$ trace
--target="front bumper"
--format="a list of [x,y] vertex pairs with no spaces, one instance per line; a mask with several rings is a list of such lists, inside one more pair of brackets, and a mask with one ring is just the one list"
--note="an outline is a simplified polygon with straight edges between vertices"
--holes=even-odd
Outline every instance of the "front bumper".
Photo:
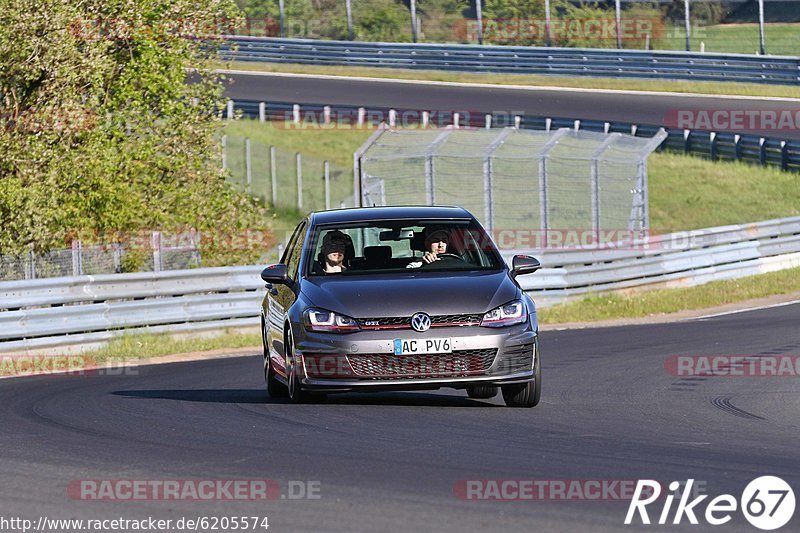
[[[434,332],[419,333],[412,330],[378,331],[365,331],[344,335],[329,334],[303,331],[296,345],[296,353],[304,363],[297,369],[303,390],[325,392],[372,391],[383,390],[430,390],[444,387],[462,389],[478,385],[495,386],[525,383],[534,379],[534,369],[538,361],[538,338],[530,323],[505,328],[457,327],[437,328]],[[451,339],[453,352],[448,354],[406,355],[393,355],[394,339],[425,339],[430,337]]]

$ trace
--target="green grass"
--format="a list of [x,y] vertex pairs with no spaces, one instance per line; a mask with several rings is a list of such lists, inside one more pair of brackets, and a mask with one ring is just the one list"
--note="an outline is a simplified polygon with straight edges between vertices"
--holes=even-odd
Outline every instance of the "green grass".
[[[705,51],[709,53],[728,53],[757,54],[759,50],[759,29],[758,24],[731,24],[729,25],[719,25],[697,28],[691,39],[692,51],[700,51],[701,42],[705,43]],[[800,55],[800,24],[788,24],[772,23],[765,25],[765,48],[767,53],[771,55],[783,55],[796,56]],[[679,32],[670,39],[661,39],[656,43],[660,49],[685,50],[685,34]]]
[[745,223],[775,218],[800,215],[800,175],[768,167],[761,167],[738,162],[716,162],[692,156],[664,152],[652,154],[648,161],[649,189],[651,226],[654,231],[661,233],[731,224]]
[[224,67],[238,70],[345,76],[349,76],[472,83],[600,89],[643,91],[674,92],[722,95],[761,96],[792,98],[800,98],[800,88],[788,86],[729,82],[731,83],[675,80],[650,80],[569,76],[555,76],[524,74],[477,73],[355,67],[281,64],[246,62],[234,62]]
[[622,318],[636,318],[705,308],[775,295],[792,293],[800,291],[800,268],[795,268],[732,280],[716,281],[693,287],[644,291],[626,295],[605,293],[588,296],[580,300],[541,309],[538,313],[541,323],[548,324],[575,322],[586,322]]
[[237,331],[225,330],[214,336],[192,335],[188,337],[174,337],[169,334],[128,334],[112,339],[106,346],[94,351],[86,352],[84,355],[97,364],[102,364],[143,359],[183,353],[198,352],[221,349],[247,348],[261,345],[261,338],[259,333],[244,333]]

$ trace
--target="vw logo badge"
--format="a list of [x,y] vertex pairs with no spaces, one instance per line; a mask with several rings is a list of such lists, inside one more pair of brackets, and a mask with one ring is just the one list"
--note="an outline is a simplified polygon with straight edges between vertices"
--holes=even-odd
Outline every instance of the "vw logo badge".
[[411,318],[411,324],[413,329],[419,332],[425,332],[430,328],[431,324],[431,320],[430,316],[425,313],[415,313]]

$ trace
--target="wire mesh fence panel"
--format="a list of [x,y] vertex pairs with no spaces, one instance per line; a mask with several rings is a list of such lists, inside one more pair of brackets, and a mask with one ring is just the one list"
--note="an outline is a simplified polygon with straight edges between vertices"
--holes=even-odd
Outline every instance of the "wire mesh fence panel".
[[[518,233],[507,239],[502,232],[512,230],[555,233],[574,232],[596,239],[599,231],[639,230],[647,227],[646,157],[663,139],[664,131],[651,138],[564,129],[553,131],[517,130],[513,128],[477,130],[446,128],[441,130],[399,131],[388,129],[365,151],[360,161],[363,200],[364,205],[459,205],[472,212],[484,225],[509,246],[521,247]],[[528,244],[541,243],[540,239],[525,239]]]

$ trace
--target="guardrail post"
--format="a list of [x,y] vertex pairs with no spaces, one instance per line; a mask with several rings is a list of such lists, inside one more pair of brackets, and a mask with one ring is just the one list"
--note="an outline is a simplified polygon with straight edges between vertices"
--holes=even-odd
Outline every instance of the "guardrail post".
[[781,169],[785,171],[788,169],[788,143],[784,139],[781,143]]
[[323,163],[324,171],[324,180],[325,202],[325,209],[330,211],[330,176],[329,161],[325,160]]
[[430,113],[427,110],[422,112],[422,126],[423,128],[427,128],[429,124],[430,117]]
[[580,120],[575,120],[574,123],[574,131],[579,131],[581,122]]
[[365,108],[363,107],[359,107],[358,109],[357,124],[359,128],[363,127],[364,126],[365,118]]
[[233,100],[228,100],[226,106],[226,118],[231,121],[234,117],[234,104]]
[[293,104],[292,112],[292,116],[293,124],[297,127],[300,123],[300,105],[298,104]]
[[545,121],[545,131],[549,132],[550,130],[551,132],[552,120],[551,118],[550,118],[546,118]]
[[683,129],[684,149],[684,153],[688,153],[690,152],[691,144],[690,138],[691,130],[687,129]]
[[459,122],[460,114],[457,112],[456,111],[453,115],[453,127],[457,129],[460,127]]
[[762,166],[766,166],[767,162],[767,157],[766,148],[765,144],[766,140],[764,137],[760,137],[759,142],[759,161]]
[[296,167],[297,189],[297,205],[298,209],[302,211],[303,207],[302,184],[302,162],[301,155],[298,151],[296,154]]
[[519,115],[515,115],[514,120],[514,128],[519,130],[521,122],[521,118]]
[[609,133],[610,129],[610,122],[605,122],[604,125],[604,133],[607,134]]
[[[486,114],[485,117],[485,128],[487,129],[491,129],[492,123],[492,115],[490,114]],[[477,0],[479,1],[481,0]]]
[[734,138],[734,156],[735,160],[737,160],[741,159],[741,135],[735,133]]
[[710,144],[710,156],[712,161],[717,161],[718,157],[718,151],[717,132],[710,132],[709,136]]
[[394,126],[395,128],[396,120],[396,110],[390,108],[388,116],[389,126],[393,128]]
[[259,121],[263,123],[264,122],[266,121],[266,103],[264,102],[260,102],[259,105]]
[[331,121],[331,106],[327,105],[323,107],[323,122],[325,126],[329,126]]
[[276,157],[276,147],[271,145],[269,149],[270,155],[270,167],[271,187],[271,191],[272,205],[274,209],[277,204],[277,180]]
[[634,124],[632,124],[631,127],[631,135],[635,137],[638,130],[638,125]]
[[251,155],[251,143],[249,138],[245,138],[245,153],[246,175],[246,193],[250,196],[252,193],[252,178]]

